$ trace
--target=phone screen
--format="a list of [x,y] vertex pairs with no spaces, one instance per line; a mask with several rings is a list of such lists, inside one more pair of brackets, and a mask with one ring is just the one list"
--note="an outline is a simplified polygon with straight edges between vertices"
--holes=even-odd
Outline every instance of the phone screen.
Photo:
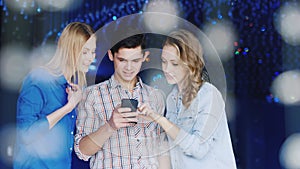
[[131,108],[131,111],[134,112],[137,110],[138,102],[136,99],[122,99],[121,102],[121,107],[127,107]]

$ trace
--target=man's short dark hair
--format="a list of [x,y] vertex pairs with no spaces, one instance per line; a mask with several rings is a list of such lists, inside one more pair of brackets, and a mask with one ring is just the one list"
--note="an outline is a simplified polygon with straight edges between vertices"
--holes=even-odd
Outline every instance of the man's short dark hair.
[[119,49],[124,48],[135,48],[139,46],[141,46],[142,50],[145,49],[145,35],[143,34],[138,34],[131,36],[120,41],[111,48],[111,51],[114,56],[114,52],[115,53],[119,51]]

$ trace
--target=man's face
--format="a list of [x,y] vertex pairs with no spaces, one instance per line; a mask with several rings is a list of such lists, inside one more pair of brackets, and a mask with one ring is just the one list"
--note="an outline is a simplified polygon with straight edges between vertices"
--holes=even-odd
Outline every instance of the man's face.
[[139,72],[144,61],[146,57],[143,53],[141,47],[142,46],[139,46],[135,48],[121,48],[113,55],[109,50],[109,59],[114,62],[114,67],[115,71],[114,75],[117,80],[124,85],[129,84],[134,80],[136,76]]

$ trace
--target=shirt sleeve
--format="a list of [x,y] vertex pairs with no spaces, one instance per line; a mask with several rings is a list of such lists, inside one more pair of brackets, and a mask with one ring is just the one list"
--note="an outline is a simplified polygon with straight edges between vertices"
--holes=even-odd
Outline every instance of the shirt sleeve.
[[99,118],[96,114],[94,109],[93,106],[94,99],[92,90],[85,90],[83,94],[83,98],[81,102],[79,103],[77,111],[78,112],[77,116],[76,125],[76,131],[74,148],[75,152],[78,157],[79,158],[85,161],[88,161],[91,156],[86,155],[81,152],[79,148],[79,144],[82,138],[91,133],[95,131],[94,130],[95,123],[99,122]]
[[221,95],[217,90],[213,90],[206,93],[205,95],[201,95],[199,101],[197,109],[196,108],[197,113],[192,130],[187,131],[180,129],[179,133],[174,141],[183,151],[186,155],[196,157],[194,158],[200,159],[204,157],[210,150],[216,140],[217,135],[214,134],[216,130],[219,125],[222,116],[225,115],[225,105]]
[[43,96],[42,90],[37,86],[36,85],[32,85],[28,87],[23,87],[23,88],[18,99],[17,106],[17,125],[18,133],[20,137],[22,142],[25,144],[30,144],[36,140],[37,140],[45,134],[49,132],[49,125],[48,121],[45,116],[42,116],[41,112],[43,108],[45,100]]

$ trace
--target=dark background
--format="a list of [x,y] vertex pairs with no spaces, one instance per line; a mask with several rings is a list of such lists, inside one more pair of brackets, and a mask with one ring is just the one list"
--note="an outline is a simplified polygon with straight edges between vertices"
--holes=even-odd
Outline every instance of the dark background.
[[[223,61],[227,85],[227,110],[233,145],[237,164],[239,169],[277,169],[282,168],[279,162],[279,154],[281,146],[287,137],[292,134],[300,131],[299,121],[300,117],[299,105],[289,106],[283,104],[271,94],[270,87],[273,81],[281,72],[300,68],[299,46],[291,45],[285,43],[275,29],[274,24],[274,16],[276,12],[287,1],[273,0],[220,0],[216,1],[204,0],[183,0],[178,3],[179,16],[194,24],[201,30],[205,23],[215,23],[226,19],[232,22],[238,35],[233,51],[229,60]],[[76,8],[65,11],[56,11],[46,10],[37,6],[37,4],[28,3],[30,9],[34,9],[33,13],[29,14],[21,8],[13,11],[4,1],[0,0],[1,36],[0,47],[1,51],[5,46],[12,44],[19,45],[27,51],[31,51],[44,44],[55,42],[61,31],[69,22],[76,21],[86,22],[97,30],[108,23],[126,15],[138,13],[144,10],[144,6],[149,1],[143,0],[129,0],[125,2],[114,0],[79,0],[80,5]],[[1,153],[0,164],[1,168],[11,168],[11,149],[13,145],[14,137],[10,132],[15,122],[16,101],[18,94],[18,88],[11,89],[3,85],[4,80],[12,77],[1,74],[0,101],[1,110],[0,119]],[[96,66],[89,72],[88,76],[97,76],[97,80],[102,80],[113,72],[110,61],[104,58],[100,72]],[[85,168],[88,164],[79,160],[74,155],[73,168]],[[158,72],[151,75],[153,80],[160,77]],[[283,52],[291,53],[289,58],[284,58]],[[11,67],[23,66],[16,61]],[[1,58],[11,56],[2,54]],[[1,72],[4,66],[1,62]],[[90,84],[96,83],[90,80]],[[235,52],[238,51],[247,51],[248,52]]]

